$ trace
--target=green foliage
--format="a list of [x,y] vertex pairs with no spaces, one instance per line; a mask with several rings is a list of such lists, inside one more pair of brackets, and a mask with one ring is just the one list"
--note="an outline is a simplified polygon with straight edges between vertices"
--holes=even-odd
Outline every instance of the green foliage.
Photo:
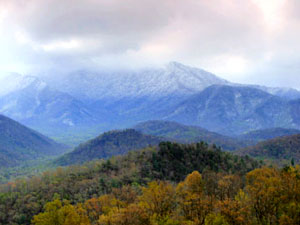
[[250,147],[237,151],[237,154],[242,155],[248,155],[254,157],[266,159],[270,159],[280,164],[290,164],[291,160],[293,160],[295,164],[300,164],[300,134],[296,135],[288,136],[276,138],[268,141],[261,142],[256,145],[252,147]]
[[73,151],[63,156],[56,161],[55,164],[63,166],[73,164],[79,164],[88,161],[104,158],[108,158],[117,155],[122,155],[126,153],[131,150],[135,150],[139,149],[144,148],[150,145],[157,145],[164,139],[148,135],[143,135],[143,134],[132,129],[128,129],[120,131],[113,131],[107,132],[83,144],[81,144]]

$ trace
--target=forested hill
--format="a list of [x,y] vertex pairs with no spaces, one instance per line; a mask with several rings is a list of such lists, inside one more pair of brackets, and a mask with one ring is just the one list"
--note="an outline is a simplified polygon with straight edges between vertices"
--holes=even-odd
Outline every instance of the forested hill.
[[121,130],[106,132],[101,135],[82,144],[77,147],[71,152],[63,156],[54,162],[58,165],[66,165],[82,163],[84,162],[102,158],[106,159],[112,156],[124,154],[131,150],[135,150],[144,148],[151,145],[158,145],[162,141],[167,139],[143,134],[133,129],[127,129],[125,130]]
[[66,146],[61,145],[57,143],[43,135],[31,129],[30,129],[11,119],[0,114],[0,168],[12,166],[15,166],[27,160],[35,159],[39,157],[46,156],[52,156],[56,155],[61,154],[66,150]]
[[[163,142],[157,147],[149,147],[143,150],[131,152],[123,156],[116,156],[108,160],[101,160],[90,162],[82,166],[72,166],[64,169],[60,168],[53,172],[45,172],[42,176],[33,178],[26,180],[21,180],[5,185],[0,185],[0,224],[29,224],[34,215],[43,211],[45,203],[54,199],[67,199],[72,204],[83,202],[91,198],[112,192],[116,188],[129,185],[137,189],[151,181],[156,180],[167,180],[175,182],[183,181],[187,174],[195,170],[201,172],[209,185],[211,189],[217,185],[219,177],[225,174],[229,174],[244,175],[249,171],[260,166],[260,163],[248,157],[240,157],[220,150],[212,146],[202,143],[186,145],[167,142]],[[126,191],[126,195],[132,193]],[[96,213],[95,218],[100,215]],[[77,225],[81,223],[73,223]]]
[[154,121],[150,121],[139,123],[133,128],[145,134],[146,134],[170,138],[178,142],[185,143],[194,143],[203,141],[211,144],[215,144],[220,147],[224,150],[235,150],[247,146],[248,142],[244,140],[242,141],[226,136],[213,132],[211,132],[201,127],[184,125],[176,122],[168,121],[152,120]]
[[278,137],[287,136],[291,135],[300,134],[300,130],[295,129],[291,129],[283,128],[277,127],[279,128],[273,128],[257,130],[249,132],[245,134],[240,135],[236,138],[238,138],[245,141],[250,141],[248,140],[255,142],[263,141],[276,138]]
[[278,162],[289,162],[293,159],[295,163],[300,163],[300,134],[296,134],[298,135],[295,135],[280,137],[266,141],[261,142],[254,146],[243,149],[237,151],[238,154],[243,155],[249,155],[249,156],[267,159],[272,159]]

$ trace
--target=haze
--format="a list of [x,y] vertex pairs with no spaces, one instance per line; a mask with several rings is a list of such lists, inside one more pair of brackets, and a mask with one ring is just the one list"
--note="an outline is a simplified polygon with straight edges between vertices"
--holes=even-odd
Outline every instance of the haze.
[[299,16],[300,4],[299,0],[250,0],[246,1],[234,0],[165,0],[161,1],[145,0],[44,0],[0,0],[0,71],[5,71],[36,75],[51,74],[56,75],[82,69],[115,69],[149,67],[162,65],[170,61],[176,61],[205,69],[233,82],[253,83],[271,86],[285,86],[300,88],[300,65],[299,61],[300,53],[299,41],[300,23]]

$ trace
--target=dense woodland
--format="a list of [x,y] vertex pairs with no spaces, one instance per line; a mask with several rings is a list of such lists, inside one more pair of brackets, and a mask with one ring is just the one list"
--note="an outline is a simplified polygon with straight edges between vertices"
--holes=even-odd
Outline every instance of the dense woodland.
[[300,134],[282,137],[278,137],[270,140],[261,142],[254,146],[243,149],[236,151],[237,154],[242,155],[248,155],[252,157],[271,160],[277,164],[282,165],[286,164],[292,161],[298,164],[300,163]]
[[[227,225],[271,224],[290,225],[300,225],[300,166],[295,167],[287,167],[282,170],[271,168],[256,169],[248,173],[243,177],[232,174],[228,175],[217,173],[212,177],[204,179],[197,170],[188,175],[184,181],[177,184],[163,181],[153,181],[144,187],[133,185],[127,185],[120,188],[114,188],[110,194],[106,194],[96,198],[92,198],[82,203],[71,205],[69,201],[57,198],[46,204],[44,212],[33,217],[32,224],[38,225],[67,224],[78,225],[84,224],[115,225],[214,225],[220,224]],[[241,181],[245,178],[246,182]]]
[[[134,189],[137,195],[140,195],[149,182],[160,181],[171,182],[162,184],[167,184],[172,186],[184,180],[188,174],[198,170],[202,175],[203,181],[207,186],[206,191],[213,192],[217,190],[219,180],[223,177],[232,176],[237,179],[233,184],[239,184],[242,188],[245,184],[245,174],[254,169],[263,165],[261,163],[246,156],[242,157],[237,156],[222,151],[214,145],[210,146],[203,142],[201,143],[185,145],[168,142],[163,142],[158,147],[149,147],[143,150],[129,153],[123,156],[117,156],[107,160],[100,160],[88,163],[81,166],[72,166],[65,168],[59,168],[53,172],[47,171],[41,176],[37,176],[30,179],[17,180],[0,186],[0,224],[30,224],[34,216],[42,213],[45,209],[52,210],[54,206],[46,203],[54,201],[54,205],[59,204],[58,200],[64,201],[62,204],[68,208],[76,207],[90,199],[96,199],[106,194],[110,194],[117,191],[121,192],[122,188]],[[56,223],[51,222],[38,222],[39,219],[34,219],[35,223],[44,224],[79,224],[77,223],[68,223],[64,221],[60,221]],[[93,223],[99,219],[100,214],[95,216],[95,221],[89,221]],[[126,191],[122,194],[130,193]]]

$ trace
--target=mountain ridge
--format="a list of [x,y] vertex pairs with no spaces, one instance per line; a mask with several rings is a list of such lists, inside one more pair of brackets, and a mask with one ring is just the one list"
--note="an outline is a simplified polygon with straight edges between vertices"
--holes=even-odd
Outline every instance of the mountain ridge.
[[[34,129],[60,140],[66,140],[70,144],[75,145],[102,132],[114,129],[122,129],[133,126],[139,122],[151,120],[170,120],[189,125],[196,125],[227,136],[236,135],[253,130],[277,127],[300,129],[300,102],[297,98],[297,90],[282,89],[232,83],[204,70],[174,62],[170,62],[167,66],[135,70],[113,71],[100,71],[92,72],[84,70],[63,76],[44,76],[42,81],[33,77],[25,77],[26,82],[20,83],[20,76],[16,75],[20,85],[13,82],[7,90],[0,93],[0,112]],[[207,94],[216,85],[223,88],[224,92]],[[242,96],[242,100],[238,103],[239,91],[242,88],[251,90]],[[206,99],[201,98],[206,93],[207,99],[212,98],[219,104],[214,104]],[[253,106],[256,101],[264,101],[264,104]],[[232,89],[232,95],[228,94],[228,87]],[[251,113],[244,109],[249,106]],[[33,85],[28,88],[28,83]],[[7,93],[8,89],[13,92]]]
[[161,142],[167,139],[158,137],[143,134],[133,129],[126,129],[124,130],[117,130],[106,132],[86,142],[79,145],[72,151],[54,161],[54,165],[55,164],[63,166],[73,164],[80,164],[84,162],[99,159],[106,159],[113,156],[126,154],[128,151],[141,149],[153,145],[157,145]]
[[26,161],[35,159],[46,156],[53,156],[58,155],[63,153],[67,150],[66,146],[59,144],[45,136],[33,130],[28,128],[17,122],[7,117],[0,115],[0,167],[7,167],[16,166]]

